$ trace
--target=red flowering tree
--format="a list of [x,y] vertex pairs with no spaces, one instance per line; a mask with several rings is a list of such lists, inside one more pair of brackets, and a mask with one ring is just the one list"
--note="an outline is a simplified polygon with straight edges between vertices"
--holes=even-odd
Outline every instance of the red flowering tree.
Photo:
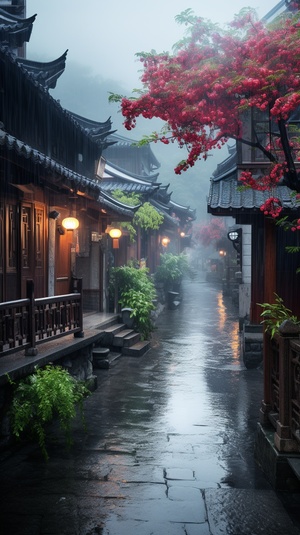
[[[174,172],[179,174],[195,164],[199,158],[206,159],[209,151],[222,146],[231,138],[260,151],[264,159],[270,163],[259,177],[254,178],[251,169],[242,173],[240,177],[245,186],[260,190],[270,190],[270,198],[262,208],[265,213],[277,217],[283,208],[272,191],[278,184],[283,182],[296,192],[300,193],[300,178],[296,163],[300,158],[300,132],[294,120],[299,109],[300,99],[300,31],[299,2],[286,0],[287,12],[276,21],[267,25],[257,19],[255,12],[248,8],[243,10],[225,30],[215,24],[195,16],[189,8],[176,18],[178,22],[187,26],[187,35],[175,46],[174,53],[150,54],[142,53],[138,54],[143,65],[143,72],[141,79],[143,86],[137,97],[125,98],[114,95],[111,99],[121,98],[121,107],[127,130],[135,127],[137,117],[162,119],[165,123],[162,131],[145,138],[145,142],[160,140],[164,143],[177,141],[180,147],[186,147],[188,156],[177,165]],[[268,115],[268,131],[256,133],[256,137],[248,138],[243,117],[251,110]]]
[[226,237],[226,229],[224,221],[222,218],[212,218],[209,224],[195,223],[193,225],[193,239],[200,244],[205,247],[215,244],[216,245],[222,238]]

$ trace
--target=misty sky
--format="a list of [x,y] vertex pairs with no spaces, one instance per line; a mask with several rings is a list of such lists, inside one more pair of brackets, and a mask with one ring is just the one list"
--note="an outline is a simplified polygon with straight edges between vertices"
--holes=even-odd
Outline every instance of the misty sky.
[[[157,52],[171,51],[172,45],[184,35],[184,27],[175,23],[175,16],[186,9],[191,8],[196,14],[223,25],[244,7],[248,5],[256,9],[260,18],[277,4],[277,0],[152,0],[146,3],[139,0],[117,0],[113,1],[93,0],[27,0],[27,17],[37,14],[27,51],[28,59],[47,62],[56,59],[68,49],[66,68],[51,95],[60,100],[63,107],[90,119],[103,121],[111,117],[113,127],[119,134],[132,139],[140,139],[144,135],[161,128],[162,123],[158,120],[148,120],[139,118],[136,129],[129,133],[123,126],[123,119],[119,111],[119,104],[108,104],[108,93],[115,92],[130,95],[132,89],[140,86],[139,78],[141,65],[135,58],[135,53],[143,51],[149,52],[154,48]],[[161,165],[159,178],[161,182],[171,184],[170,191],[174,191],[174,200],[197,209],[197,216],[203,217],[206,212],[206,197],[209,186],[209,179],[218,164],[228,156],[227,146],[219,151],[212,151],[209,158],[205,161],[201,160],[187,172],[179,176],[174,174],[174,167],[187,155],[174,144],[167,145],[157,144],[151,147]],[[186,188],[185,184],[187,179],[192,187]]]
[[113,1],[93,0],[27,0],[27,16],[37,14],[30,41],[27,47],[27,58],[42,61],[51,61],[57,58],[67,49],[69,50],[67,60],[85,64],[91,68],[93,73],[101,75],[105,78],[117,80],[128,91],[139,86],[139,74],[140,64],[136,60],[134,53],[154,49],[158,52],[170,51],[172,46],[183,34],[185,28],[175,23],[175,16],[189,7],[197,14],[222,24],[231,20],[234,14],[247,5],[257,9],[260,18],[277,4],[276,0],[211,0],[152,0],[146,3],[139,0],[119,0]]

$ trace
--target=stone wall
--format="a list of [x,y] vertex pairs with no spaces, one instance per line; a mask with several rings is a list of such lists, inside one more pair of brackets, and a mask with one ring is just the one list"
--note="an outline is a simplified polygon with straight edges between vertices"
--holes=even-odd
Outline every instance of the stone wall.
[[[58,341],[48,343],[48,347],[53,343],[53,350],[44,355],[40,344],[38,356],[34,358],[29,357],[25,357],[23,351],[18,354],[18,362],[24,362],[23,367],[16,362],[16,367],[9,372],[10,377],[15,383],[34,372],[35,366],[43,367],[51,362],[55,365],[61,366],[69,372],[76,380],[85,381],[91,392],[97,388],[97,377],[93,373],[93,360],[92,353],[94,346],[99,344],[104,334],[99,332],[95,337],[78,339],[74,341],[75,345],[72,347],[73,336],[68,337],[69,345],[66,341],[66,338],[62,338]],[[12,437],[10,426],[9,411],[12,400],[13,387],[9,384],[5,372],[0,377],[0,449],[4,448],[11,443]],[[15,357],[11,356],[12,360]]]
[[262,363],[263,359],[263,329],[262,325],[244,324],[243,329],[242,337],[243,359],[246,368],[256,368]]

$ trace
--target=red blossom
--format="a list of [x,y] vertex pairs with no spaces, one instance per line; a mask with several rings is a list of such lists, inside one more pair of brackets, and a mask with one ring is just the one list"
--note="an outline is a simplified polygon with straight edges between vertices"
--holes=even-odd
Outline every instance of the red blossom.
[[[243,114],[255,109],[270,113],[272,127],[288,121],[300,104],[300,54],[296,53],[300,48],[299,12],[291,12],[277,23],[267,26],[258,20],[252,11],[243,10],[231,24],[236,30],[224,30],[208,23],[204,19],[195,17],[192,21],[190,38],[185,40],[173,55],[164,53],[160,55],[145,54],[141,59],[143,66],[142,82],[144,90],[137,99],[122,99],[121,107],[127,129],[135,128],[137,117],[159,118],[166,122],[169,131],[180,147],[187,149],[187,157],[175,167],[175,173],[180,174],[196,164],[197,159],[206,159],[210,150],[221,147],[230,138],[244,142],[247,135],[243,123]],[[262,176],[254,177],[250,171],[244,171],[239,178],[244,185],[260,191],[272,191],[284,177],[287,182],[295,172],[294,161],[300,161],[300,147],[297,135],[287,141],[271,130],[263,145],[256,144],[255,150],[261,149],[264,158],[270,160],[270,167]],[[262,207],[263,212],[275,218],[283,210],[276,198],[272,197]],[[170,141],[163,135],[159,139],[165,144]],[[255,143],[247,138],[247,144]],[[288,6],[294,8],[292,0]],[[295,190],[295,179],[292,186]]]

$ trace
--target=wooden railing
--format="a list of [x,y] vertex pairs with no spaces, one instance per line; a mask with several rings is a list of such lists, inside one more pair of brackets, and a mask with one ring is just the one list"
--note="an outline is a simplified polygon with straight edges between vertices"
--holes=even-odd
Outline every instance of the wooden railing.
[[0,357],[25,348],[25,355],[37,355],[37,344],[70,334],[78,337],[83,336],[83,323],[82,290],[81,279],[76,279],[76,289],[73,293],[62,295],[34,299],[34,288],[33,281],[27,281],[27,298],[13,301],[0,303]]
[[282,452],[300,452],[300,341],[299,337],[276,335],[272,339],[265,333],[264,384],[264,422],[269,421],[275,429],[274,442],[277,449]]
[[300,340],[295,339],[290,341],[289,355],[290,357],[290,368],[291,388],[290,411],[290,421],[291,431],[293,436],[300,444]]

